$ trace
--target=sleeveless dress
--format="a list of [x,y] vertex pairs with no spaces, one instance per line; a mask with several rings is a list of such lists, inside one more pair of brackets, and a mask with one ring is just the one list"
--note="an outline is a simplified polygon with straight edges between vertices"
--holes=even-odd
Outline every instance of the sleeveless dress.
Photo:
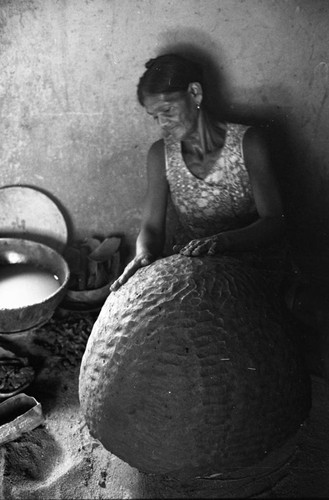
[[206,177],[201,179],[192,174],[186,165],[182,153],[181,142],[165,138],[166,174],[174,207],[180,222],[189,238],[200,238],[213,235],[226,230],[238,228],[246,225],[257,218],[257,212],[251,186],[248,172],[246,168],[243,155],[242,142],[244,134],[248,127],[243,125],[233,124],[228,124],[224,146],[219,157]]
[[[166,167],[166,175],[170,189],[171,201],[178,219],[178,226],[171,238],[169,246],[176,244],[186,244],[192,239],[200,238],[214,235],[224,231],[246,226],[256,220],[258,216],[249,176],[244,159],[242,141],[248,126],[239,124],[227,123],[225,142],[220,155],[207,176],[203,179],[198,178],[188,169],[183,158],[181,142],[170,138],[164,139]],[[285,245],[279,244],[253,251],[229,253],[238,258],[242,258],[249,263],[259,268],[277,273],[279,268],[283,268],[285,259]]]

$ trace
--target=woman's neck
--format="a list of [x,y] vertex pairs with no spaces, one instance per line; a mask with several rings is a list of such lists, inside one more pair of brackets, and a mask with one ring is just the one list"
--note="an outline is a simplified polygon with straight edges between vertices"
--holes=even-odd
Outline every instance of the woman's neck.
[[225,136],[226,130],[225,125],[219,122],[213,122],[200,112],[197,128],[196,128],[195,132],[191,133],[187,139],[182,141],[182,154],[185,162],[190,171],[196,176],[200,178],[205,178],[212,169],[220,154],[225,141]]
[[225,137],[225,125],[215,121],[204,112],[200,110],[197,127],[188,137],[182,141],[182,145],[183,151],[187,154],[195,155],[201,159],[207,155],[221,149],[224,143]]

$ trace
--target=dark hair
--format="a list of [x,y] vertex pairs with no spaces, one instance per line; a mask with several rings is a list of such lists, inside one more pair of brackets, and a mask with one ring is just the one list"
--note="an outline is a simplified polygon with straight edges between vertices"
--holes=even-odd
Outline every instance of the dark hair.
[[147,94],[154,94],[167,93],[187,90],[188,86],[191,82],[198,82],[202,85],[203,81],[202,68],[198,63],[189,60],[182,56],[175,54],[165,54],[149,60],[145,65],[146,70],[140,79],[137,88],[137,95],[139,103],[144,106],[144,99]]

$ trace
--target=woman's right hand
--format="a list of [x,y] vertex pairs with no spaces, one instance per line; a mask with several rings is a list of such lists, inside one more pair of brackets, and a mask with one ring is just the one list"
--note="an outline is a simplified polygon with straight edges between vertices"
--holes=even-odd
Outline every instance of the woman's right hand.
[[113,282],[110,287],[110,291],[113,292],[119,289],[123,284],[127,282],[130,277],[140,268],[150,265],[155,259],[150,253],[143,253],[143,254],[136,256],[125,268],[123,272],[117,280]]

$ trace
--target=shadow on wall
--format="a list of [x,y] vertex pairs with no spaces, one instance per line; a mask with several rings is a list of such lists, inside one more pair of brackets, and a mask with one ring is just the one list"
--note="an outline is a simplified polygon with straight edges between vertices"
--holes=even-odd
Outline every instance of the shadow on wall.
[[[310,138],[300,130],[300,126],[289,107],[275,104],[253,105],[243,103],[231,104],[226,119],[230,121],[235,121],[263,127],[267,132],[273,171],[276,173],[284,203],[289,242],[295,263],[303,274],[311,280],[315,279],[327,282],[329,278],[329,183],[328,179],[320,177],[321,159],[317,158],[316,152],[308,152],[308,158],[301,158],[300,150],[305,150],[304,145],[310,143]],[[281,89],[271,88],[266,88],[267,95],[281,95],[281,103],[288,103],[290,97],[281,86]],[[259,94],[265,90],[256,88],[251,95],[248,90],[249,102],[257,102]],[[310,182],[310,173],[308,169],[312,169],[312,182]]]
[[[280,185],[284,203],[289,240],[296,263],[306,274],[322,275],[325,269],[329,280],[329,258],[327,250],[329,246],[329,213],[325,206],[328,198],[328,181],[319,179],[310,184],[309,174],[304,166],[298,164],[297,159],[302,139],[299,127],[288,104],[292,102],[290,91],[282,85],[278,87],[259,87],[235,90],[235,94],[242,96],[240,102],[236,102],[230,87],[230,75],[224,72],[225,67],[229,68],[229,60],[219,45],[205,32],[195,29],[173,30],[160,34],[160,54],[171,52],[178,53],[202,64],[205,70],[205,103],[210,110],[222,117],[223,120],[260,126],[266,130],[270,147],[273,169]],[[313,171],[321,171],[321,165],[317,166],[313,154],[309,159]],[[306,144],[310,138],[305,137]]]
[[229,95],[229,87],[223,71],[224,62],[224,58],[217,46],[207,34],[199,30],[189,29],[187,30],[173,31],[169,31],[159,36],[163,39],[162,47],[159,51],[159,55],[167,53],[174,53],[182,55],[191,60],[201,64],[204,69],[204,80],[203,84],[205,92],[205,104],[209,110],[213,110],[214,114],[222,114],[230,100]]
[[[220,48],[213,41],[209,35],[199,30],[190,29],[178,31],[169,31],[159,36],[163,41],[159,54],[172,52],[180,54],[203,65],[204,69],[205,106],[226,121],[248,124],[262,127],[266,132],[271,153],[272,165],[280,186],[284,203],[288,230],[293,247],[298,231],[305,233],[304,227],[300,227],[299,207],[304,206],[304,192],[308,192],[306,178],[304,184],[301,174],[297,170],[293,150],[292,141],[291,111],[285,104],[291,100],[287,90],[281,84],[280,88],[269,88],[241,89],[238,95],[247,96],[244,101],[238,102],[234,101],[229,84],[229,78],[224,72],[223,68],[229,64]],[[275,96],[275,103],[271,103],[268,98],[263,97],[263,103],[259,104],[260,98],[265,95],[270,96]]]

